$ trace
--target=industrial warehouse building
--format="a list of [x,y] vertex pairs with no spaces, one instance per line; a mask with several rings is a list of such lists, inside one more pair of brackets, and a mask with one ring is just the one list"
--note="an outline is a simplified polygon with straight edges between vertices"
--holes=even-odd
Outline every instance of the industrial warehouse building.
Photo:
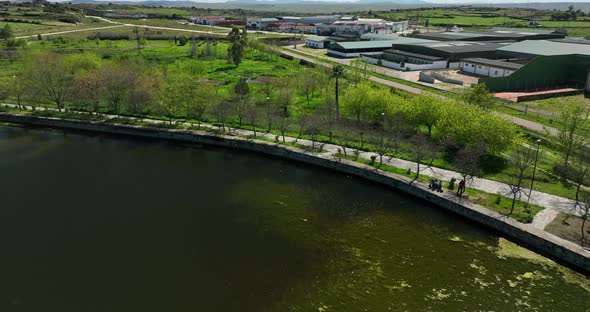
[[304,42],[307,47],[318,49],[323,49],[332,41],[327,38],[328,37],[318,36],[309,36],[304,39]]
[[497,49],[509,44],[510,43],[492,42],[466,42],[462,41],[450,42],[438,42],[431,41],[427,42],[406,44],[394,44],[392,48],[384,51],[380,60],[376,61],[366,57],[362,60],[379,64],[383,66],[400,70],[419,70],[432,69],[459,68],[461,65],[461,60],[468,58],[495,58]]
[[491,77],[505,77],[510,75],[517,70],[524,66],[523,64],[498,60],[479,58],[469,58],[461,60],[460,69],[464,72],[473,74],[478,76]]
[[328,45],[328,55],[347,58],[356,57],[360,57],[361,55],[381,55],[386,50],[392,48],[394,44],[428,43],[434,41],[415,38],[403,37],[391,37],[391,40],[377,40],[367,41],[345,42],[336,42]]
[[529,40],[561,39],[566,37],[567,33],[556,31],[523,29],[491,29],[491,30],[480,32],[469,32],[459,31],[455,32],[451,31],[439,32],[430,32],[415,34],[411,37],[439,41],[502,41],[509,42]]
[[590,68],[590,42],[585,40],[568,40],[531,40],[515,43],[498,49],[497,54],[498,58],[526,59],[531,61],[507,77],[490,77],[482,80],[493,92],[516,91],[531,91],[567,88],[584,88]]

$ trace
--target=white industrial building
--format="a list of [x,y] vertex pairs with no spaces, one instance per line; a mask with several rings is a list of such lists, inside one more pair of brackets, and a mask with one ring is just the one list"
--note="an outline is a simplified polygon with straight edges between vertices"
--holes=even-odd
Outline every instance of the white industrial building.
[[305,44],[306,46],[311,48],[322,49],[326,48],[328,44],[330,41],[327,37],[319,36],[309,36],[304,39]]
[[487,77],[506,77],[510,75],[517,70],[525,65],[514,63],[498,60],[487,59],[483,58],[468,58],[462,60],[460,67],[463,72],[469,73],[480,76]]

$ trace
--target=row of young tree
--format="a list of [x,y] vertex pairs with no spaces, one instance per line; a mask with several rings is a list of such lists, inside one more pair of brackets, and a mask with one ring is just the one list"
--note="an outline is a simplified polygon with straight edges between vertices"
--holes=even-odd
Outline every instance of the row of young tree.
[[[183,60],[167,66],[151,66],[143,62],[141,58],[129,58],[118,60],[105,60],[94,54],[64,54],[42,53],[29,56],[21,70],[12,73],[1,83],[0,96],[13,98],[19,106],[52,103],[58,110],[71,109],[90,111],[95,113],[128,114],[142,118],[147,114],[167,117],[171,124],[176,118],[189,119],[199,124],[203,121],[218,123],[223,130],[228,123],[258,131],[276,131],[279,140],[285,141],[287,136],[306,137],[312,140],[314,147],[321,136],[339,145],[344,156],[351,156],[351,147],[369,149],[376,153],[381,166],[385,157],[402,156],[424,165],[414,169],[417,177],[422,168],[443,157],[451,161],[465,178],[481,176],[481,159],[490,154],[498,155],[510,149],[514,173],[510,182],[514,202],[525,189],[526,176],[531,174],[533,149],[520,141],[515,126],[489,110],[490,100],[485,88],[477,87],[457,101],[424,95],[410,96],[400,95],[394,90],[369,83],[356,71],[345,72],[340,68],[306,68],[289,77],[262,77],[255,79],[242,78],[222,89],[218,82],[208,80],[205,68],[198,62]],[[578,151],[582,145],[589,113],[583,108],[562,113],[560,145],[564,156],[564,175],[577,183],[580,196],[578,208],[589,207],[582,185],[586,182],[589,165]]]

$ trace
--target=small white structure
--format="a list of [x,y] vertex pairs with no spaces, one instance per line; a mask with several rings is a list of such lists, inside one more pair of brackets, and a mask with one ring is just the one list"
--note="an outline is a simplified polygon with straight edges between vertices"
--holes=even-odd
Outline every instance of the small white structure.
[[225,17],[221,16],[190,16],[189,18],[189,22],[191,22],[195,24],[210,25],[215,25],[221,22],[225,22]]
[[525,65],[498,60],[494,60],[482,58],[468,58],[461,61],[460,69],[464,72],[469,73],[480,76],[487,77],[506,77],[510,75],[517,70]]
[[322,49],[326,48],[327,42],[329,42],[330,41],[326,38],[328,37],[318,36],[309,36],[311,37],[306,37],[304,40],[306,46],[311,48]]

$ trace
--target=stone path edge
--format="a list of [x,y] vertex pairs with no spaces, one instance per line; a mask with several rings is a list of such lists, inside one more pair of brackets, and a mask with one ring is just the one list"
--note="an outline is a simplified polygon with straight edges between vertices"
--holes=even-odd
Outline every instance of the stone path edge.
[[256,152],[305,163],[333,170],[342,173],[358,177],[390,187],[472,220],[498,232],[522,244],[580,272],[590,276],[590,251],[586,250],[580,246],[527,224],[522,223],[463,199],[456,197],[453,192],[437,193],[431,192],[426,186],[418,182],[410,184],[411,179],[404,176],[376,169],[370,166],[328,155],[316,154],[298,148],[265,141],[195,130],[164,129],[153,127],[89,121],[30,116],[11,113],[0,112],[0,122],[103,133],[167,140],[232,148]]

